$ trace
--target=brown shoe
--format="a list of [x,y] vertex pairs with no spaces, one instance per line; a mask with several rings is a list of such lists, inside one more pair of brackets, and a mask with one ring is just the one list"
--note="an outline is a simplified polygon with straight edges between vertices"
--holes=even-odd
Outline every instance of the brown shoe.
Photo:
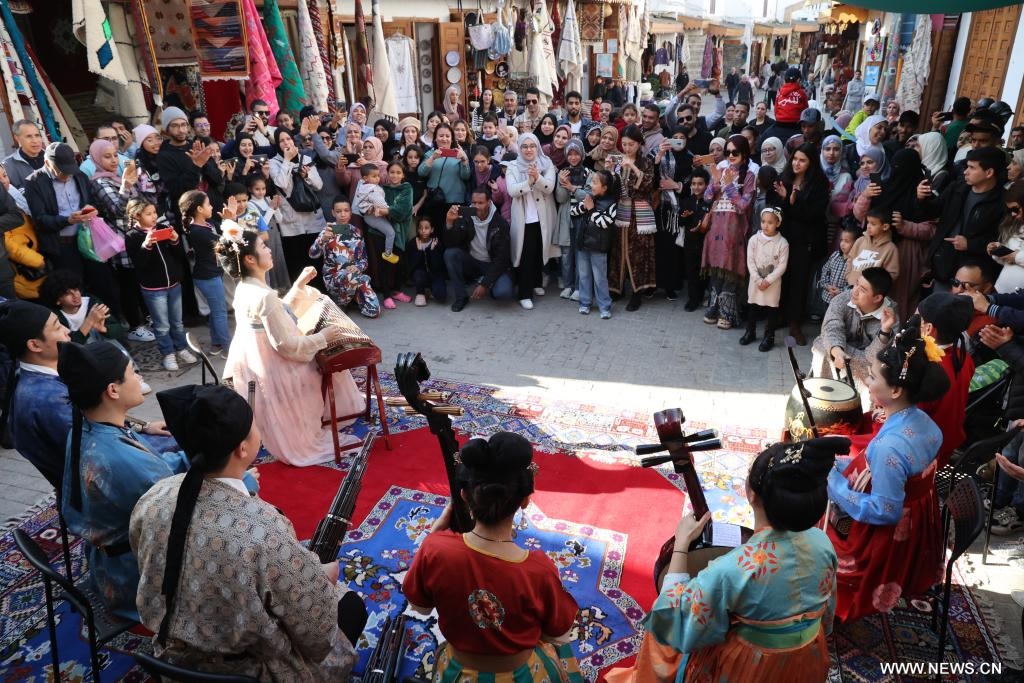
[[798,346],[806,346],[807,342],[805,337],[799,325],[791,325],[789,330],[790,336],[792,336]]

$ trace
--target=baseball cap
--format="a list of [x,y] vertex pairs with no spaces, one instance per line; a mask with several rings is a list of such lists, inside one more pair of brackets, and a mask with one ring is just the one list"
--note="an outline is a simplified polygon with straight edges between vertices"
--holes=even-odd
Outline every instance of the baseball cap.
[[44,155],[44,160],[49,161],[55,166],[60,173],[67,175],[71,175],[77,172],[79,168],[73,149],[66,143],[54,142],[47,145]]
[[878,103],[880,102],[879,98],[877,94],[873,92],[866,92],[863,98],[863,102],[872,101]]
[[801,112],[800,119],[800,123],[817,124],[822,121],[822,116],[820,111],[814,108],[808,107]]

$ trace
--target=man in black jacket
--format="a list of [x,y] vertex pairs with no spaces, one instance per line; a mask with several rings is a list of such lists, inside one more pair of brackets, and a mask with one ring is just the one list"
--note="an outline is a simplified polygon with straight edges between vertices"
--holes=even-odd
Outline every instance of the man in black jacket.
[[210,186],[220,187],[222,183],[222,174],[212,157],[214,146],[206,146],[198,139],[189,144],[189,136],[190,130],[187,116],[180,108],[168,107],[162,114],[161,123],[168,137],[161,146],[156,158],[157,168],[167,191],[168,207],[175,217],[180,218],[178,206],[179,198],[187,191],[197,189],[201,181],[205,178]]
[[44,153],[44,167],[30,174],[25,182],[25,198],[29,205],[39,242],[39,251],[58,268],[70,270],[79,275],[83,275],[83,260],[77,245],[77,233],[80,225],[88,223],[91,218],[97,216],[97,210],[91,206],[91,195],[87,178],[79,169],[72,148],[65,143],[50,143]]
[[922,206],[923,219],[939,218],[938,227],[929,247],[928,258],[937,291],[949,291],[952,280],[957,270],[965,261],[987,259],[986,247],[989,242],[998,241],[998,229],[1006,211],[1002,196],[1002,184],[1006,171],[1006,156],[1001,150],[994,148],[978,148],[968,152],[963,181],[955,183],[945,191],[941,197],[932,197],[926,183],[919,187],[918,198]]
[[491,201],[488,189],[484,187],[473,190],[471,204],[476,214],[470,217],[460,217],[460,207],[454,206],[450,208],[446,217],[446,228],[443,239],[446,247],[444,259],[452,283],[455,299],[450,309],[454,312],[460,312],[467,304],[466,281],[478,279],[470,297],[476,300],[482,299],[488,292],[495,299],[510,300],[516,297],[516,288],[511,275],[511,248],[510,227]]

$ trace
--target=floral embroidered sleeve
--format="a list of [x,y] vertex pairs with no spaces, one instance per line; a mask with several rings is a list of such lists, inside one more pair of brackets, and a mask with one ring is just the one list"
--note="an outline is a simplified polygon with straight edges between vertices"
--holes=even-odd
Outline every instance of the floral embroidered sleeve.
[[732,580],[735,572],[734,563],[722,561],[711,563],[695,577],[691,578],[684,574],[673,574],[666,576],[662,589],[645,623],[645,628],[661,643],[684,653],[689,653],[704,647],[723,642],[730,627],[730,608],[736,591]]
[[895,444],[888,438],[881,439],[877,438],[868,446],[867,459],[870,472],[870,491],[858,491],[853,488],[847,478],[836,469],[829,474],[828,489],[830,499],[858,522],[885,526],[896,524],[902,515],[906,481],[910,475],[905,459],[901,457]]

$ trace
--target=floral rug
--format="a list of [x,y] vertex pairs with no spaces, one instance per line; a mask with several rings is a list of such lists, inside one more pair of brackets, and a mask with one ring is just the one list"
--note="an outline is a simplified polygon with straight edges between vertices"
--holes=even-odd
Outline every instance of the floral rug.
[[[462,437],[510,429],[535,443],[540,470],[533,500],[518,533],[521,544],[546,552],[557,565],[564,583],[580,604],[583,617],[575,632],[574,648],[588,680],[596,680],[604,669],[630,664],[638,646],[644,609],[653,602],[652,563],[661,544],[673,530],[683,501],[682,485],[671,468],[640,469],[631,448],[657,439],[648,413],[602,405],[560,401],[535,391],[501,391],[482,386],[435,380],[426,386],[451,394],[449,402],[466,410],[454,423]],[[380,439],[375,446],[353,519],[357,521],[340,550],[344,580],[367,601],[372,617],[359,644],[361,659],[355,673],[361,673],[386,615],[396,613],[404,604],[398,588],[418,545],[443,506],[447,490],[436,442],[419,417],[406,417],[401,410],[389,409],[390,449]],[[8,533],[0,535],[0,681],[52,681],[41,579],[27,566]],[[933,661],[936,643],[926,602],[902,604],[887,617],[872,617],[838,629],[832,642],[835,667],[830,678],[835,681],[885,681],[918,680],[880,675],[882,661]],[[750,524],[750,513],[742,492],[749,461],[770,438],[764,431],[720,426],[724,449],[698,455],[697,463],[715,518]],[[270,462],[264,466],[261,495],[278,506],[294,521],[299,538],[307,538],[332,499],[344,473],[331,465],[299,470]],[[956,578],[949,640],[957,662],[999,662],[998,626],[992,623],[975,595]],[[71,681],[90,676],[89,654],[75,615],[60,604],[58,634],[63,675]],[[402,677],[431,671],[439,634],[432,618],[411,618]],[[101,658],[103,680],[147,680],[126,653],[149,646],[145,638],[129,633],[121,636]],[[21,524],[56,561],[59,551],[53,506],[41,507]],[[391,377],[383,375],[384,395],[398,394]],[[82,570],[79,542],[74,542],[76,572]],[[708,426],[687,423],[687,432]],[[366,427],[357,422],[352,431],[363,432]]]

